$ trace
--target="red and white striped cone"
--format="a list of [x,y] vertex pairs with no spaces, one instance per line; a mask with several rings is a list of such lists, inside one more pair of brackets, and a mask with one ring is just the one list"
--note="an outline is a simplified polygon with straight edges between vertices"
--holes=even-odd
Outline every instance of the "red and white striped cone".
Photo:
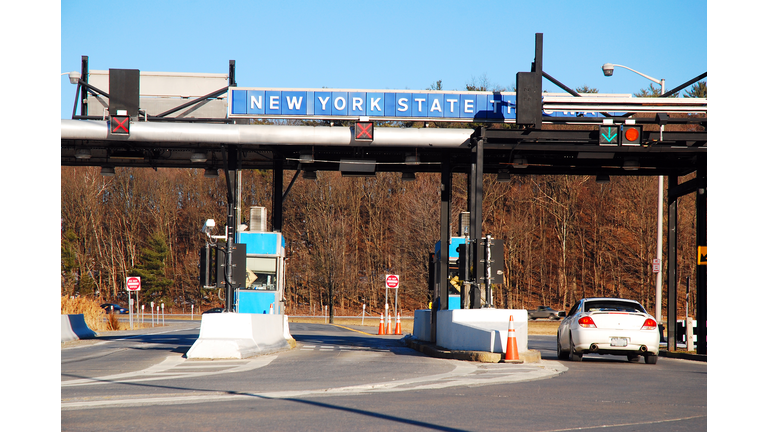
[[388,335],[392,335],[391,318],[392,317],[388,315],[387,317],[386,334]]
[[509,324],[508,329],[508,334],[506,350],[505,356],[503,361],[513,363],[522,363],[519,357],[514,327],[513,324],[513,316],[510,316]]
[[381,315],[378,333],[378,335],[383,335],[385,334],[384,323],[384,314],[382,313]]
[[401,328],[401,324],[399,311],[396,316],[396,321],[395,332],[394,334],[398,335],[402,335]]

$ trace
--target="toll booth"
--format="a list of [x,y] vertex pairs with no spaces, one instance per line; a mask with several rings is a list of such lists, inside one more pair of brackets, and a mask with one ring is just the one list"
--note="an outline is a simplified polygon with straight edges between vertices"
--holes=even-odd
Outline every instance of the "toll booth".
[[[459,272],[459,245],[465,244],[465,237],[451,237],[449,248],[449,266],[448,273],[449,277],[448,298],[448,309],[461,309],[460,301],[461,302],[460,296],[462,287]],[[433,255],[434,258],[431,267],[433,276],[440,275],[440,254],[441,242],[437,241],[435,245],[435,251]],[[438,277],[432,277],[431,281],[437,281]],[[432,286],[433,293],[436,287]]]
[[235,310],[239,313],[266,314],[285,314],[285,240],[280,232],[238,232],[238,243],[246,245],[246,268],[245,285],[235,291]]

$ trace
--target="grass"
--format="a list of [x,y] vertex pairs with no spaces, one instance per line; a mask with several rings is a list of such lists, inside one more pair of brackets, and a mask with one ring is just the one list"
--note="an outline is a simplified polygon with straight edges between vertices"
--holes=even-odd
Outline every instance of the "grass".
[[[107,314],[100,306],[98,301],[82,297],[75,298],[71,298],[67,296],[61,296],[61,315],[78,314],[83,314],[85,322],[90,329],[97,332],[124,330],[130,330],[130,322],[119,322],[120,314]],[[134,320],[134,328],[142,328],[149,327],[152,325],[145,323],[142,325]],[[129,315],[123,315],[124,318]]]
[[[528,335],[556,335],[560,321],[528,321]],[[289,322],[314,323],[327,323],[327,319],[323,317],[293,317],[289,316]],[[357,318],[334,318],[334,324],[345,326],[351,326],[349,325],[361,326],[361,319]],[[366,318],[364,326],[371,329],[369,333],[378,333],[379,320],[374,318]],[[401,320],[401,330],[403,334],[413,333],[413,319]],[[394,332],[395,321],[393,318],[392,326]]]

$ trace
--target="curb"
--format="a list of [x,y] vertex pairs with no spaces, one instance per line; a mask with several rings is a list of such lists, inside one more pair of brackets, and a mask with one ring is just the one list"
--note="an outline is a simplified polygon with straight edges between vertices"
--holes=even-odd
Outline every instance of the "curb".
[[659,350],[659,357],[673,358],[678,359],[690,360],[694,361],[707,362],[707,355],[697,354],[690,353],[686,352],[675,351]]
[[[434,344],[421,341],[408,337],[401,339],[405,345],[428,356],[437,358],[450,359],[488,363],[503,363],[503,353],[494,353],[482,351],[448,350]],[[541,361],[541,355],[539,351],[533,350],[529,350],[518,354],[522,363],[537,363]]]

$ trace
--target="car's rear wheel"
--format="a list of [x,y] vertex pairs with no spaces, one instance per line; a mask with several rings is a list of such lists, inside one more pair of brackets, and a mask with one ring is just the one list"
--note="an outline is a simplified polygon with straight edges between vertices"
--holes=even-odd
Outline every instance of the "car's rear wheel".
[[646,354],[644,358],[645,358],[645,363],[648,364],[656,364],[658,359],[658,355],[650,354]]
[[559,360],[567,360],[569,356],[568,352],[562,349],[561,345],[560,336],[558,332],[557,341],[556,339],[557,347],[557,356]]
[[573,343],[572,336],[569,336],[569,343],[570,347],[569,352],[569,357],[570,361],[579,362],[581,362],[583,357],[583,353],[580,353],[576,352],[575,347]]

